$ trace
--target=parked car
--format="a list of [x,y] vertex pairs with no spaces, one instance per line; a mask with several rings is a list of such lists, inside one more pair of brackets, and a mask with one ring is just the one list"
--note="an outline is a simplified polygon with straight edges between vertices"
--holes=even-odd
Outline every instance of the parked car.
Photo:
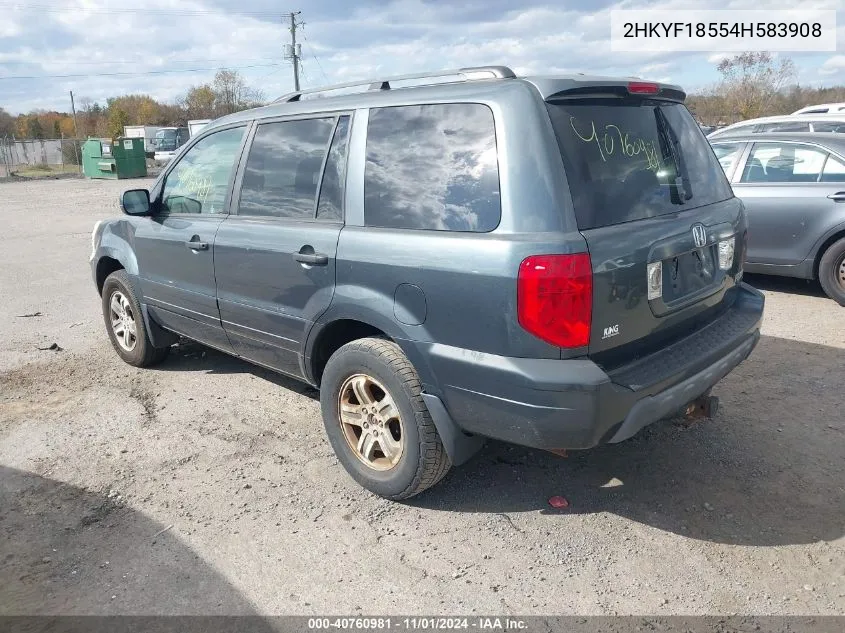
[[744,121],[723,127],[707,134],[708,139],[720,138],[727,135],[740,133],[741,134],[769,132],[826,132],[841,133],[845,132],[845,114],[819,114],[811,115],[789,115],[757,118]]
[[749,219],[749,231],[746,270],[752,272],[819,280],[826,294],[845,306],[845,136],[837,134],[809,134],[772,133],[737,136],[712,141],[713,148],[737,195],[745,204]]
[[794,112],[793,115],[828,113],[841,113],[845,114],[845,103],[830,103],[828,104],[822,104],[807,106]]
[[759,339],[764,296],[741,282],[746,222],[744,211],[676,86],[582,75],[519,78],[507,67],[484,67],[296,92],[265,107],[228,115],[209,124],[169,164],[149,190],[130,190],[121,197],[125,215],[94,227],[91,264],[108,335],[118,355],[129,364],[146,367],[164,359],[178,334],[318,386],[325,432],[339,460],[356,481],[391,500],[407,498],[437,483],[453,465],[467,461],[487,437],[541,449],[587,448],[629,438],[645,426],[678,411],[712,411],[711,387],[747,357]]

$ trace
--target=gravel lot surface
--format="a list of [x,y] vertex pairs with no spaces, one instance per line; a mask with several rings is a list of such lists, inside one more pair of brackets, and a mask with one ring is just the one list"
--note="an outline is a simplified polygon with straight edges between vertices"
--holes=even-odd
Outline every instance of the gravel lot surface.
[[[822,296],[816,284],[756,277],[749,281],[767,291],[764,337],[752,357],[714,389],[722,405],[716,420],[689,425],[659,422],[628,442],[566,457],[491,442],[466,466],[453,470],[442,484],[405,504],[386,502],[360,489],[341,469],[324,437],[314,390],[198,345],[183,344],[158,369],[138,370],[123,364],[109,346],[88,265],[92,223],[118,213],[118,192],[148,181],[51,180],[0,185],[0,614],[181,614],[185,613],[364,614],[845,614],[845,412],[845,310]],[[555,494],[569,499],[569,509],[553,510],[547,502]]]

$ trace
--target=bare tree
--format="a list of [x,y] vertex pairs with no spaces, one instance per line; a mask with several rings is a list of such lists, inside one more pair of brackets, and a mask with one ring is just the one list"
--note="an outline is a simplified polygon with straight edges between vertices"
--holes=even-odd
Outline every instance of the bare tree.
[[791,59],[783,58],[776,60],[769,52],[743,52],[733,57],[722,60],[717,67],[723,78],[720,92],[724,96],[727,107],[733,115],[745,119],[761,116],[780,92],[795,75],[795,65]]
[[236,71],[221,69],[215,75],[212,86],[216,99],[216,110],[219,115],[227,114],[259,105],[263,99],[263,95],[260,91],[250,88],[242,76]]

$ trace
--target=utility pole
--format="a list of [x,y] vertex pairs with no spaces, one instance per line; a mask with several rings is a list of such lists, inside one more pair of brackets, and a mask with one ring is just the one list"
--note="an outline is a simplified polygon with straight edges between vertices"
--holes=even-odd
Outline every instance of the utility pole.
[[74,154],[76,155],[78,168],[81,174],[81,158],[79,154],[79,137],[77,124],[77,120],[74,100],[73,93],[74,92],[70,91],[70,95],[74,125],[74,136],[77,137],[73,140]]
[[297,11],[289,14],[290,20],[291,46],[290,44],[290,53],[286,56],[292,60],[294,73],[294,86],[296,91],[300,91],[299,66],[301,55],[301,48],[297,49],[296,36],[296,31],[297,27],[296,18],[302,11]]
[[78,137],[78,131],[76,114],[74,100],[73,92],[70,90],[70,98],[71,102],[73,119],[74,123],[74,134],[77,139]]

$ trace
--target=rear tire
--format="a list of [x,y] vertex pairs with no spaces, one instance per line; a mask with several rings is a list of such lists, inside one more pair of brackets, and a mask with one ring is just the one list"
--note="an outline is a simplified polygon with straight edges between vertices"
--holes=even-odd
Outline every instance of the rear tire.
[[836,301],[841,305],[845,307],[845,237],[828,246],[819,263],[819,280],[823,289],[827,296]]
[[365,338],[348,343],[336,351],[328,361],[322,376],[320,394],[322,415],[327,435],[337,457],[349,474],[363,487],[380,496],[393,500],[407,499],[438,483],[452,466],[421,395],[422,389],[418,375],[408,359],[395,343],[381,338]]
[[125,270],[118,270],[109,275],[104,282],[102,294],[102,309],[107,332],[115,350],[124,362],[137,367],[148,367],[159,363],[166,358],[170,351],[170,347],[160,348],[154,347],[149,337],[142,314],[141,308]]

